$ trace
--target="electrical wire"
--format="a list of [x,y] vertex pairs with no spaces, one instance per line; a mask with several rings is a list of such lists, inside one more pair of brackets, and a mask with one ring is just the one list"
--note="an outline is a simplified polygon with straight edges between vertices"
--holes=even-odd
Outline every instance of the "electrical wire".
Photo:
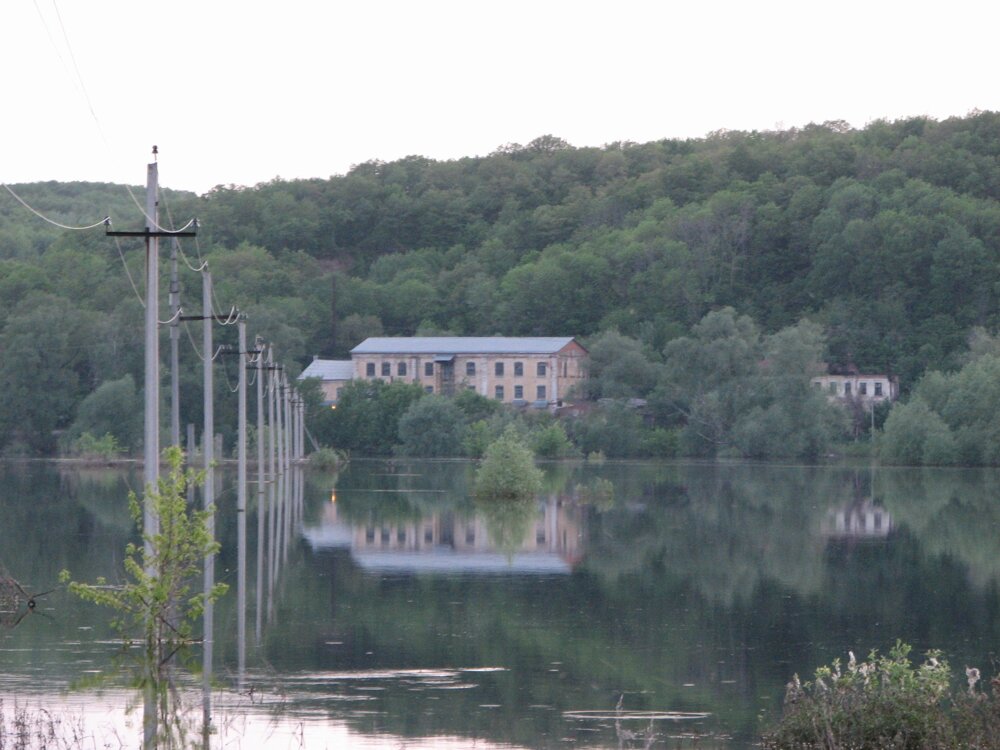
[[167,320],[158,320],[158,325],[169,325],[177,321],[183,312],[183,307],[178,307],[177,311]]
[[103,225],[109,225],[110,221],[110,217],[105,217],[96,223],[84,226],[72,226],[61,223],[49,218],[31,206],[23,199],[7,184],[3,182],[3,187],[24,207],[36,216],[50,224],[63,229],[80,231],[93,229]]
[[197,355],[198,359],[204,362],[204,357],[201,353],[191,334],[187,321],[183,321],[184,325],[183,326],[186,333],[189,341],[195,354]]
[[131,274],[124,256],[119,239],[116,235],[114,238],[118,253],[131,286],[141,306],[145,309],[145,302],[138,289]]
[[192,271],[196,273],[200,273],[207,269],[208,265],[208,261],[202,261],[201,265],[197,267],[193,266],[189,261],[186,254],[184,252],[181,243],[177,239],[179,252],[186,266]]

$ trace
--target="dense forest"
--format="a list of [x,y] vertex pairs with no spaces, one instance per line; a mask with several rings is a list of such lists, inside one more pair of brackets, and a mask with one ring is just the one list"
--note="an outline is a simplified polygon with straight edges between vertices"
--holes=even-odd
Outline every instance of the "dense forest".
[[[201,224],[198,241],[183,244],[184,298],[200,300],[200,283],[187,266],[208,259],[221,304],[246,310],[252,332],[272,341],[285,361],[300,368],[314,354],[342,356],[363,337],[374,334],[573,335],[587,343],[616,334],[637,365],[609,388],[617,395],[658,393],[683,411],[692,394],[671,394],[670,357],[703,334],[707,314],[725,312],[760,346],[807,321],[822,333],[822,356],[833,366],[895,374],[907,394],[927,371],[955,372],[968,363],[972,331],[996,331],[1000,291],[1000,113],[974,112],[963,118],[879,121],[857,130],[837,121],[778,132],[716,132],[704,138],[575,148],[554,136],[503,146],[489,156],[441,162],[414,156],[390,163],[367,162],[331,179],[275,181],[251,187],[220,186],[203,196],[163,190],[160,213],[176,227],[196,215]],[[8,451],[50,452],[60,431],[71,430],[86,400],[103,386],[107,403],[127,404],[141,381],[141,305],[122,266],[141,284],[143,255],[140,245],[113,242],[100,228],[73,232],[44,223],[5,192],[0,194],[0,365],[7,386],[0,397],[0,430]],[[142,215],[124,185],[38,183],[11,186],[28,205],[64,225],[86,225],[110,214],[116,228],[139,227]],[[185,421],[200,421],[199,364],[187,345]]]

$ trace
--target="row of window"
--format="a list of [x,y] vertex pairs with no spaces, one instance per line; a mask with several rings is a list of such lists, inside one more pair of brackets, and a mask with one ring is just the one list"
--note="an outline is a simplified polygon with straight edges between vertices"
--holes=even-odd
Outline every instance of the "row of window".
[[[392,374],[392,362],[381,362],[380,367],[380,376],[389,378]],[[396,363],[396,376],[403,377],[407,376],[407,362],[400,361]],[[524,376],[524,362],[513,362],[513,376],[518,377]],[[494,363],[494,376],[505,376],[505,364],[502,360]],[[547,376],[547,363],[539,361],[536,365],[536,376]],[[469,360],[466,364],[466,376],[476,376],[476,363]],[[373,361],[366,364],[366,376],[373,378],[376,374],[376,365]],[[434,362],[424,362],[424,376],[434,376]]]
[[[513,388],[513,396],[514,400],[524,400],[524,387],[521,385],[515,385]],[[547,398],[545,385],[538,385],[536,388],[535,400],[541,401]],[[505,400],[505,389],[503,385],[496,385],[494,392],[495,400]]]
[[[873,395],[877,397],[883,396],[883,382],[873,382]],[[859,382],[857,391],[859,395],[863,396],[868,395],[868,383],[864,381]],[[852,382],[846,381],[843,385],[843,395],[848,396],[852,395]],[[828,384],[829,393],[837,395],[839,391],[837,381],[831,381]],[[816,382],[816,387],[820,387],[820,383]]]

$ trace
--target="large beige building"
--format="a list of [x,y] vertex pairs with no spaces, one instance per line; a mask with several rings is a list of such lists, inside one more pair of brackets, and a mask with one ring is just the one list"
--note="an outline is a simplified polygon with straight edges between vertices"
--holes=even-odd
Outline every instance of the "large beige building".
[[429,393],[452,394],[461,389],[472,389],[481,395],[508,403],[542,405],[560,404],[572,387],[586,377],[583,365],[587,352],[573,337],[386,337],[368,338],[351,351],[355,378],[419,383]]

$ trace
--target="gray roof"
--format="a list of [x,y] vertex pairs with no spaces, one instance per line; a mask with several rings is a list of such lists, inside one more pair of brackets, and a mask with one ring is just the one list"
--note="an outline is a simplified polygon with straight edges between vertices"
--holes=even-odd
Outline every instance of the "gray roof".
[[354,364],[352,360],[336,360],[314,359],[305,369],[299,377],[300,380],[308,378],[318,378],[324,381],[352,380],[354,376]]
[[351,350],[351,354],[450,354],[455,355],[466,354],[554,354],[573,341],[574,337],[373,337],[367,339]]

